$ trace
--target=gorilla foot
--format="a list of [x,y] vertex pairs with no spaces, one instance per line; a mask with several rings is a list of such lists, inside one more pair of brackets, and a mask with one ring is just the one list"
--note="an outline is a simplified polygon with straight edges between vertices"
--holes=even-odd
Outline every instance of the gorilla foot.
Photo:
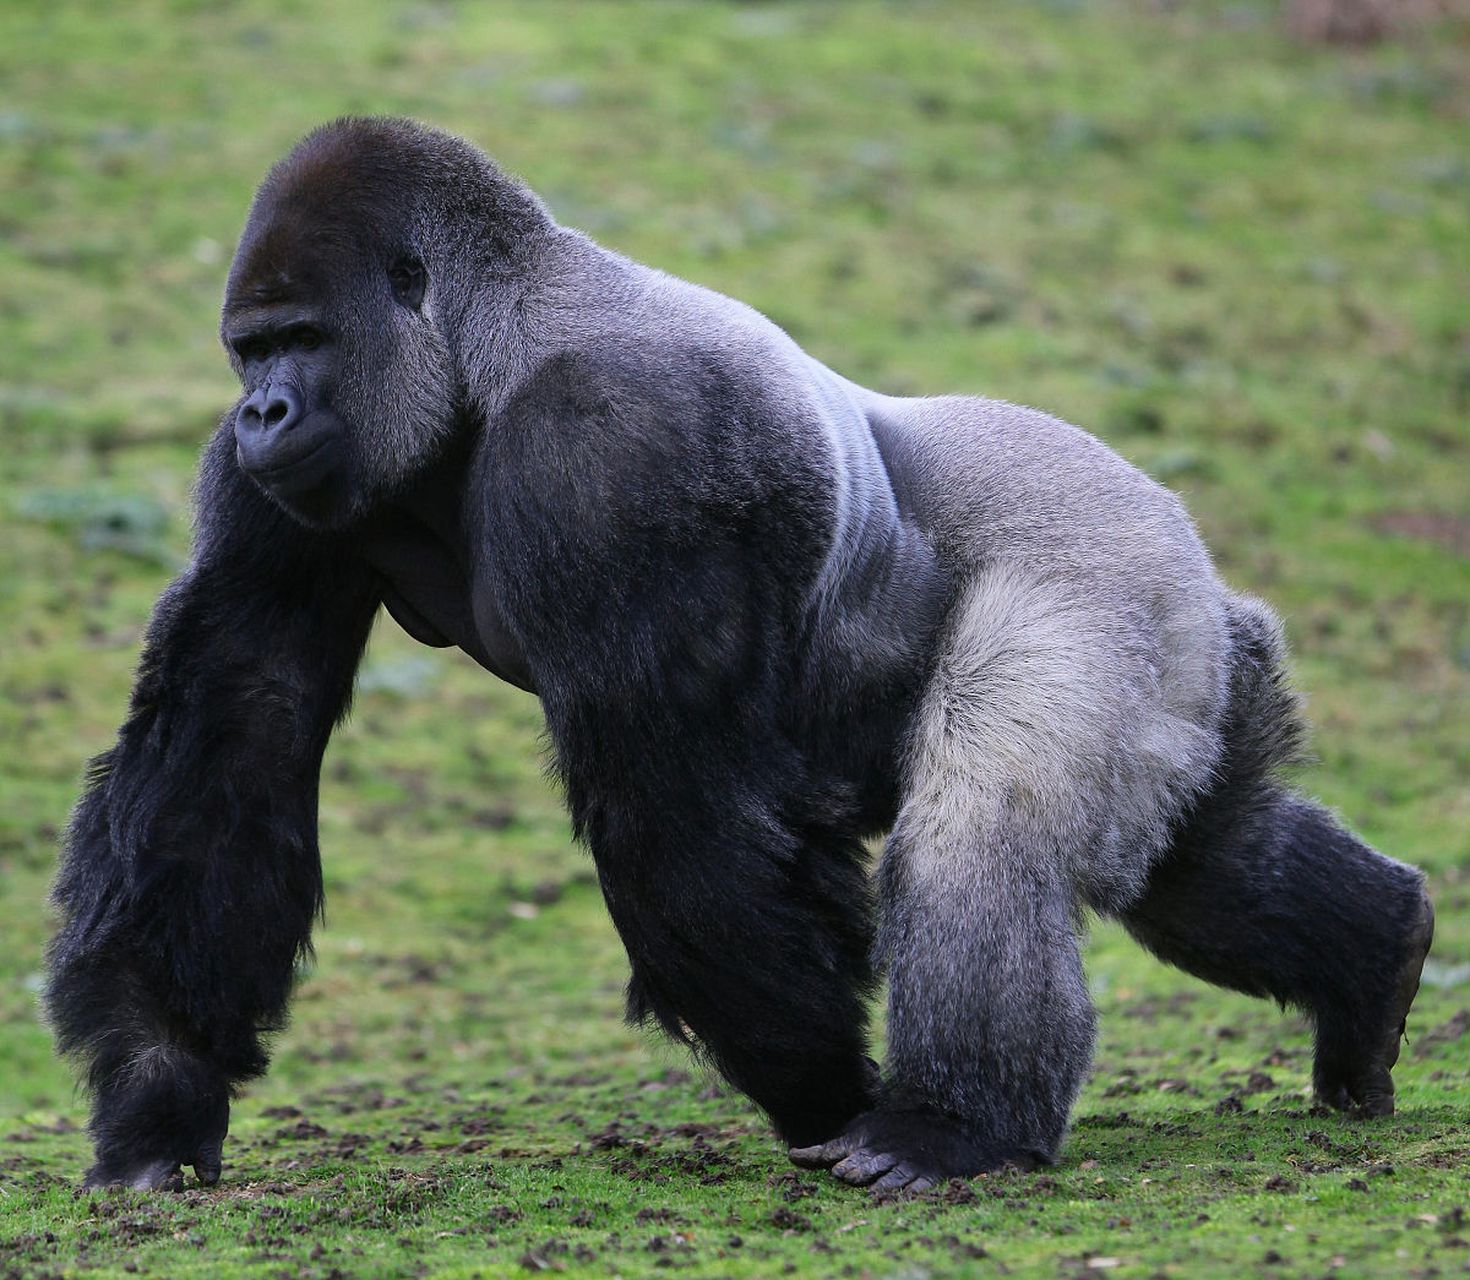
[[1314,1075],[1314,1090],[1319,1100],[1336,1109],[1353,1111],[1362,1116],[1386,1116],[1394,1113],[1394,1088],[1390,1072],[1397,1060],[1409,1010],[1418,990],[1422,968],[1433,940],[1434,912],[1427,896],[1422,896],[1418,916],[1407,938],[1404,958],[1393,977],[1387,997],[1380,1003],[1383,1011],[1372,1034],[1365,1036],[1354,1033],[1360,1018],[1346,1019],[1323,1013],[1318,1019],[1318,1047]]
[[791,1161],[805,1168],[827,1168],[842,1181],[882,1192],[923,1190],[955,1177],[968,1177],[1006,1167],[1032,1169],[1046,1160],[1035,1152],[1002,1149],[979,1139],[957,1120],[934,1112],[912,1110],[904,1111],[869,1111],[856,1118],[841,1135],[823,1144],[789,1150]]

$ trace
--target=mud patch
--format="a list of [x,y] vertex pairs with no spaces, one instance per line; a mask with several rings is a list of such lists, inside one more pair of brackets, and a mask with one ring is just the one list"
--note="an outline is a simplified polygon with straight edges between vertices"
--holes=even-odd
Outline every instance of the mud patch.
[[1434,543],[1463,558],[1470,559],[1470,518],[1443,513],[1400,511],[1384,513],[1373,518],[1370,522],[1375,531],[1391,536],[1409,538]]
[[1470,1032],[1470,1009],[1461,1008],[1445,1022],[1416,1037],[1412,1047],[1415,1058],[1428,1057],[1441,1046],[1457,1041]]

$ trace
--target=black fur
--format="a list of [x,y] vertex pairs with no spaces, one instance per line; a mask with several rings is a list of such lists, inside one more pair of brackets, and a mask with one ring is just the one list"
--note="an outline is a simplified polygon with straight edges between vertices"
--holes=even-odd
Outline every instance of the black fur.
[[1305,735],[1294,696],[1285,684],[1279,640],[1257,615],[1232,618],[1234,660],[1220,781],[1189,814],[1167,859],[1154,870],[1145,896],[1123,917],[1133,935],[1166,960],[1217,984],[1301,1008],[1315,1020],[1317,1045],[1314,1085],[1320,1099],[1376,1115],[1392,1111],[1392,1068],[1420,967],[1431,942],[1433,921],[1419,872],[1379,855],[1337,822],[1329,812],[1278,782],[1276,771],[1299,760]]
[[281,1026],[294,973],[322,899],[316,837],[316,778],[328,734],[347,708],[355,668],[377,600],[365,569],[330,540],[306,534],[260,496],[235,467],[229,436],[221,434],[205,458],[198,495],[200,522],[193,564],[161,599],[150,628],[128,718],[114,747],[95,761],[67,837],[67,853],[53,892],[64,921],[50,948],[46,998],[61,1049],[83,1060],[94,1099],[95,1182],[172,1179],[180,1164],[193,1164],[209,1181],[217,1177],[229,1095],[238,1084],[260,1074],[268,1064],[260,1036]]
[[[1330,1099],[1378,1110],[1428,932],[1417,875],[1377,855],[1271,779],[1296,725],[1271,636],[1237,615],[1229,709],[1218,726],[1203,696],[1195,738],[1229,740],[1220,780],[1185,779],[1194,807],[1119,792],[1154,785],[1124,740],[1071,762],[1053,723],[1039,740],[1064,789],[1044,805],[984,759],[959,759],[955,785],[1000,790],[992,824],[933,837],[917,819],[896,835],[883,871],[883,957],[894,980],[894,1047],[885,1079],[866,1057],[866,1001],[874,986],[875,910],[863,838],[891,828],[907,800],[926,698],[940,739],[983,740],[992,712],[953,618],[967,588],[999,564],[1001,603],[1019,610],[1095,591],[1096,558],[1153,584],[1120,612],[1082,645],[1117,644],[1115,668],[1211,650],[1211,637],[1142,629],[1180,593],[1209,607],[1222,595],[1189,524],[1139,474],[1062,423],[986,401],[884,401],[822,368],[753,311],[631,263],[556,225],[534,196],[466,144],[401,121],[352,120],[313,133],[261,185],[231,271],[221,328],[243,391],[203,459],[194,562],[159,602],[118,744],[95,764],[67,837],[46,999],[62,1050],[78,1058],[93,1096],[94,1182],[176,1187],[184,1165],[217,1179],[232,1093],[263,1070],[322,896],[315,829],[318,766],[379,604],[423,643],[454,646],[541,699],[578,837],[587,843],[631,965],[627,1009],[690,1044],[767,1111],[798,1159],[887,1189],[1056,1157],[1093,1033],[1075,932],[1082,901],[1127,906],[1130,927],[1161,954],[1214,980],[1305,1004],[1319,1019],[1319,1086]],[[1128,845],[1156,809],[1181,813],[1172,852],[1134,903],[1153,851]],[[1072,674],[1020,626],[998,650],[1068,693]],[[1014,440],[946,481],[942,470],[980,440],[942,436],[945,415]],[[1133,862],[1092,883],[1092,846]],[[1067,785],[1074,763],[1094,789],[1084,803]],[[1169,578],[1146,560],[1174,553],[1185,567]],[[1129,801],[1132,828],[1110,821],[1111,801]],[[992,875],[960,875],[982,849]]]

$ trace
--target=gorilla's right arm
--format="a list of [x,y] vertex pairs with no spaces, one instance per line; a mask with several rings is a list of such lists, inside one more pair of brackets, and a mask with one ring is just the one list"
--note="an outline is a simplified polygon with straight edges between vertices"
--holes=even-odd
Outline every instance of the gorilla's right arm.
[[373,576],[337,539],[302,528],[266,499],[236,466],[229,419],[205,454],[198,490],[199,523],[191,563],[160,600],[151,624],[127,719],[113,748],[96,760],[70,828],[54,898],[63,920],[50,949],[46,1003],[61,1047],[82,1063],[94,1103],[90,1127],[98,1158],[87,1178],[91,1185],[178,1186],[184,1164],[206,1182],[217,1180],[232,1088],[264,1071],[268,1059],[260,1035],[282,1024],[296,961],[305,952],[322,893],[315,820],[319,766],[329,734],[348,704],[356,667],[379,601]]

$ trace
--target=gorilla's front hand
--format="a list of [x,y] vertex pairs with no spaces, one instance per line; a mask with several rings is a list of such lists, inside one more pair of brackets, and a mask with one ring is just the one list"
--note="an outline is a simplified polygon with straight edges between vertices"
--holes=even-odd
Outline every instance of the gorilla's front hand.
[[87,1173],[84,1187],[124,1186],[139,1190],[183,1190],[183,1167],[191,1165],[201,1185],[213,1185],[221,1178],[222,1146],[228,1128],[229,1112],[228,1092],[223,1088],[199,1089],[197,1081],[162,1073],[99,1093],[90,1129],[96,1142],[97,1160]]
[[966,1178],[1008,1166],[1029,1169],[1044,1161],[1033,1152],[1001,1151],[984,1144],[957,1119],[924,1110],[874,1110],[859,1115],[838,1138],[816,1146],[790,1149],[789,1156],[794,1163],[806,1168],[828,1168],[837,1178],[856,1186],[870,1185],[874,1191],[924,1190],[954,1177]]

